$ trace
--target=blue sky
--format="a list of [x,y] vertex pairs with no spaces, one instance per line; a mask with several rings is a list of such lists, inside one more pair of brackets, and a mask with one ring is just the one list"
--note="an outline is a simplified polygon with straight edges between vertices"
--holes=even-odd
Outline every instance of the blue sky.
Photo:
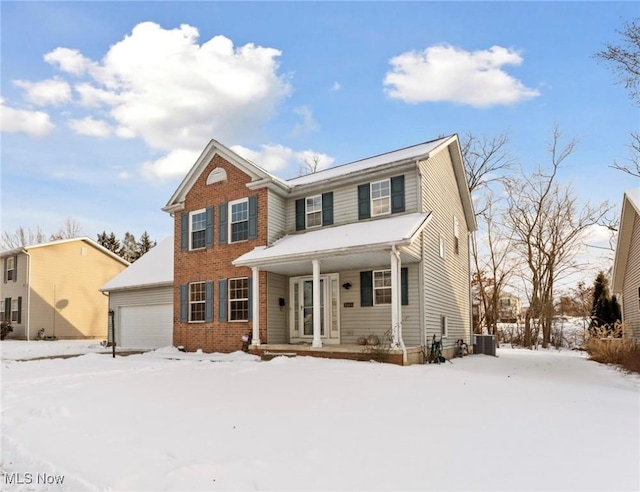
[[621,203],[623,190],[640,184],[636,180],[608,167],[613,160],[623,161],[628,154],[629,133],[639,129],[639,113],[607,67],[593,58],[593,54],[619,38],[615,31],[640,13],[637,2],[407,2],[306,3],[286,2],[2,2],[1,8],[2,186],[2,231],[39,226],[47,233],[54,232],[68,216],[78,221],[90,238],[105,229],[122,237],[127,230],[138,236],[146,229],[158,241],[172,232],[172,218],[161,210],[210,137],[217,139],[284,178],[296,176],[305,157],[318,153],[324,166],[340,164],[455,133],[493,136],[508,131],[511,152],[526,170],[548,160],[546,148],[556,123],[568,141],[575,136],[580,142],[561,175],[583,199]]

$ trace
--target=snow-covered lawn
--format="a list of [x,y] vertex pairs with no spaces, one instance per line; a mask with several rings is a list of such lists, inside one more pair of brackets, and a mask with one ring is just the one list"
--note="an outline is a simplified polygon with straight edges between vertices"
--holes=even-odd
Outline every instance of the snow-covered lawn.
[[[640,490],[640,379],[588,361],[579,353],[501,349],[497,358],[479,355],[454,360],[452,364],[401,367],[383,364],[307,358],[278,358],[266,363],[244,353],[227,355],[185,354],[169,348],[150,353],[117,358],[93,353],[76,358],[22,362],[2,360],[2,449],[0,490],[109,490],[113,491],[190,490]],[[62,485],[36,483],[62,479]]]
[[0,342],[0,355],[3,360],[33,359],[34,358],[51,356],[107,352],[111,349],[101,345],[99,340],[76,340],[38,341],[34,340],[30,341],[7,339]]

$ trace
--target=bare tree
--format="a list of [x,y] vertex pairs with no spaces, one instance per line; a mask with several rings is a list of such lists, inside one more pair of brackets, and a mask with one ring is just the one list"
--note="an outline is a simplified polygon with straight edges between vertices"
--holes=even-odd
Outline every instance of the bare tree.
[[313,154],[309,157],[304,159],[303,165],[301,167],[299,171],[299,175],[302,176],[310,174],[314,174],[320,170],[321,162],[321,156],[318,154]]
[[58,240],[75,238],[80,236],[82,231],[82,227],[78,221],[70,217],[67,217],[58,231],[50,236],[50,240]]
[[24,247],[29,245],[38,244],[45,242],[46,238],[39,225],[34,230],[20,226],[13,233],[3,232],[0,241],[2,250],[6,250]]
[[[629,92],[629,96],[636,105],[640,105],[640,23],[638,18],[624,24],[624,29],[616,31],[623,37],[619,45],[608,43],[605,49],[595,54],[596,58],[604,61],[609,65],[620,81]],[[627,164],[621,164],[614,162],[610,167],[622,171],[635,177],[640,177],[640,134],[632,132],[629,155]]]
[[525,266],[527,288],[530,306],[525,317],[524,344],[529,347],[538,342],[532,338],[534,323],[537,333],[541,328],[543,335],[543,347],[547,347],[550,340],[553,311],[554,287],[559,280],[577,269],[575,260],[580,251],[580,245],[588,228],[602,221],[611,208],[606,202],[594,207],[588,204],[580,206],[571,189],[558,183],[557,175],[562,163],[574,152],[577,143],[574,139],[561,148],[561,133],[556,126],[549,146],[550,162],[548,169],[539,168],[529,176],[523,173],[509,180],[507,184],[508,198],[508,219],[514,234],[514,244]]
[[481,188],[486,187],[494,182],[501,182],[504,178],[504,173],[510,169],[515,163],[515,159],[510,154],[507,149],[509,138],[506,133],[500,134],[493,137],[478,137],[468,132],[460,140],[461,150],[463,157],[469,190],[472,195]]

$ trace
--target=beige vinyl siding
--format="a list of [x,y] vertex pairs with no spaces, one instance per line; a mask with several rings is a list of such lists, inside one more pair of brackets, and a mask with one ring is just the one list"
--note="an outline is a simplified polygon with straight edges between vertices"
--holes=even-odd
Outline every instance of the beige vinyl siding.
[[[321,188],[317,188],[317,191],[309,191],[306,196],[310,197],[316,195],[326,192],[333,191],[333,216],[334,220],[333,225],[342,225],[355,222],[358,222],[358,185],[350,185],[343,187],[336,187],[331,189]],[[405,212],[408,213],[419,211],[419,202],[417,196],[417,171],[404,172],[405,180]],[[288,233],[295,231],[295,199],[288,199],[286,206],[286,229]],[[399,175],[396,173],[391,172],[379,177],[373,177],[369,180],[363,179],[361,184],[377,181]],[[375,217],[380,218],[389,217],[389,215]]]
[[269,272],[267,273],[267,343],[272,344],[281,344],[289,342],[288,331],[288,313],[291,306],[279,307],[279,299],[284,298],[287,305],[288,301],[289,297],[287,291],[288,280],[285,276]]
[[[27,296],[28,292],[28,257],[23,253],[7,256],[17,256],[16,281],[10,280],[4,283],[4,277],[0,284],[0,312],[4,316],[5,303],[5,298],[10,298],[15,299],[21,297],[21,323],[11,322],[13,331],[10,335],[10,338],[25,338],[28,316],[28,300]],[[4,270],[5,256],[0,259],[0,266]]]
[[[426,343],[430,343],[434,334],[440,339],[441,327],[441,316],[447,316],[448,336],[443,342],[445,348],[452,347],[457,339],[462,338],[470,342],[470,326],[468,242],[468,227],[464,217],[464,212],[449,152],[445,149],[433,157],[419,164],[422,176],[422,211],[433,213],[431,219],[423,233],[423,265],[425,270],[424,279],[424,318]],[[459,219],[459,254],[454,253],[454,216]],[[439,256],[439,243],[442,235],[445,246],[445,258]]]
[[[390,305],[360,307],[360,270],[354,271],[340,272],[339,284],[352,283],[350,289],[340,288],[340,306],[341,344],[356,344],[359,337],[367,337],[373,333],[382,339],[391,328],[391,310]],[[406,346],[417,346],[421,345],[420,338],[419,273],[419,264],[401,265],[408,268],[409,305],[401,306],[402,311],[403,339]],[[384,265],[370,269],[375,270],[389,269],[390,265]],[[353,303],[353,307],[344,307],[346,303]]]
[[623,315],[625,323],[633,330],[634,337],[640,339],[640,301],[639,297],[640,283],[640,217],[636,215],[634,221],[630,246],[623,284],[622,302],[623,304]]
[[84,241],[74,241],[31,249],[31,312],[30,337],[35,337],[40,329],[44,328],[47,336],[55,336],[59,338],[107,338],[108,297],[102,294],[99,290],[104,284],[124,269],[125,265]]
[[280,238],[284,236],[286,228],[285,207],[285,199],[268,189],[268,213],[267,238],[268,244],[271,244]]
[[166,285],[157,287],[141,288],[121,290],[109,292],[109,308],[115,310],[119,307],[130,306],[168,304],[173,304],[173,285]]

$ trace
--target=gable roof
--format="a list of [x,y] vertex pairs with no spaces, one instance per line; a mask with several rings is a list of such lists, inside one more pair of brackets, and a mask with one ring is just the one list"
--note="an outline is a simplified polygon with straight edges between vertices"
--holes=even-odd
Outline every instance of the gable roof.
[[166,285],[173,285],[174,243],[173,236],[166,238],[159,243],[127,268],[107,282],[100,290],[104,292],[125,289]]
[[[614,262],[612,282],[612,291],[618,294],[622,292],[627,262],[632,246],[631,241],[635,219],[640,216],[640,188],[634,188],[624,192],[622,207],[618,237]],[[635,248],[640,249],[640,244],[635,244]]]
[[84,237],[79,237],[39,243],[16,248],[0,252],[0,257],[1,257],[23,253],[27,253],[34,249],[43,248],[73,242],[82,241],[86,243],[123,264],[128,266],[130,263],[121,257],[101,245],[89,237],[83,236]]
[[363,175],[372,171],[380,171],[389,168],[397,169],[404,165],[415,166],[417,161],[429,159],[434,154],[448,149],[450,154],[467,224],[470,231],[475,231],[477,227],[471,199],[466,180],[466,176],[458,138],[455,134],[412,146],[319,171],[311,174],[294,178],[284,181],[215,140],[210,141],[170,199],[162,210],[171,213],[183,209],[187,193],[211,161],[213,157],[217,154],[250,176],[253,180],[247,185],[251,190],[267,186],[286,198],[295,192],[303,193],[307,188],[329,185],[338,179],[342,186],[349,179],[357,179]]

